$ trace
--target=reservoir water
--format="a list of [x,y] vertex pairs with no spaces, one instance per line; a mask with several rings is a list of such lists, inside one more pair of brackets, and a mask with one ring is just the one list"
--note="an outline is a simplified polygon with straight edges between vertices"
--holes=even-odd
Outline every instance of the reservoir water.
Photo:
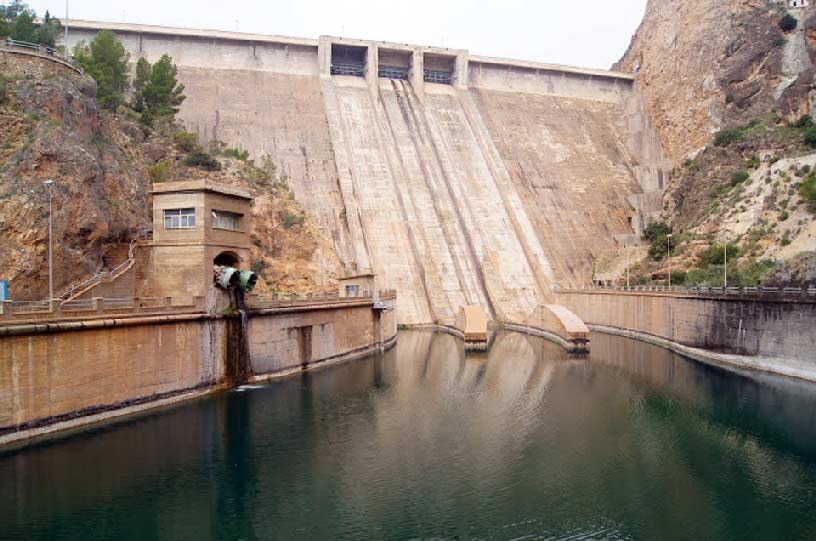
[[816,386],[786,379],[733,373],[698,364],[658,348],[617,337],[594,335],[591,357],[570,357],[553,343],[519,334],[500,334],[489,355],[464,355],[461,342],[442,333],[401,332],[397,346],[383,355],[316,371],[265,386],[251,386],[21,450],[0,454],[0,539],[737,539],[816,539]]

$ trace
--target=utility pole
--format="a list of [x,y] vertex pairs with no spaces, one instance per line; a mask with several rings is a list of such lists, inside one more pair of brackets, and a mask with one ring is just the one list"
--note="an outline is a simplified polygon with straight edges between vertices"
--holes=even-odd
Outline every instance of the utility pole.
[[673,234],[669,233],[667,236],[667,247],[668,269],[668,285],[671,289],[671,272],[672,274],[671,265],[671,239],[673,238]]
[[727,240],[724,244],[724,289],[727,289],[728,285],[727,284],[727,249],[728,245]]
[[54,301],[53,278],[53,232],[52,193],[52,187],[55,180],[49,179],[43,183],[48,189],[48,197],[49,219],[48,233],[49,243],[48,251],[49,277],[49,302]]

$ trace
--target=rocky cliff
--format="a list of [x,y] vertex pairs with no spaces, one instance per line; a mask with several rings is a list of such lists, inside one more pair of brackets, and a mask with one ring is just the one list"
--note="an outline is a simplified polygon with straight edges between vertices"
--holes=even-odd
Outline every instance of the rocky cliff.
[[273,174],[244,159],[218,156],[223,169],[211,172],[183,165],[184,152],[175,141],[173,128],[147,133],[136,123],[123,116],[104,113],[96,106],[94,81],[45,59],[0,51],[0,240],[1,278],[10,280],[10,295],[15,300],[46,299],[48,292],[48,192],[42,181],[54,178],[53,195],[54,219],[54,273],[56,294],[74,283],[116,263],[122,256],[121,244],[129,242],[137,232],[150,226],[149,190],[153,176],[157,181],[209,177],[249,188],[255,197],[253,209],[253,266],[262,272],[272,287],[284,291],[307,291],[318,285],[320,268],[332,271],[337,263],[330,246],[321,242],[315,225],[306,217],[286,185]]
[[[813,63],[816,58],[816,19],[813,8],[786,10],[787,2],[762,0],[740,0],[728,2],[712,2],[705,0],[649,0],[643,22],[632,39],[630,47],[613,69],[636,73],[639,89],[646,100],[651,119],[658,131],[667,156],[677,163],[709,143],[713,133],[725,127],[746,123],[771,111],[778,111],[782,117],[792,120],[810,111],[810,90],[814,75]],[[799,21],[795,29],[783,32],[780,23],[787,12]]]

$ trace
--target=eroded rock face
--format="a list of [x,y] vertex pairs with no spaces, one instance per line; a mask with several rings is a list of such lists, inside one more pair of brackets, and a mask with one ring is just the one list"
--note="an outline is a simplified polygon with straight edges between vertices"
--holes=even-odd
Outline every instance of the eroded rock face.
[[95,85],[92,79],[70,74],[43,78],[12,78],[6,85],[6,99],[0,106],[1,118],[15,127],[5,132],[4,157],[0,170],[0,258],[3,262],[2,277],[11,281],[11,298],[22,299],[44,298],[48,291],[48,192],[42,181],[52,178],[57,181],[53,188],[55,290],[94,272],[101,266],[102,250],[104,242],[127,238],[132,231],[148,224],[146,168],[130,148],[133,138],[112,121],[101,116],[94,101]]
[[271,288],[281,291],[304,293],[322,286],[330,287],[332,278],[340,274],[339,263],[330,243],[321,240],[319,230],[304,213],[280,175],[265,173],[250,162],[219,156],[222,170],[213,172],[184,166],[185,154],[173,144],[173,129],[148,134],[136,123],[120,116],[99,111],[95,101],[96,86],[92,78],[72,74],[24,70],[26,64],[18,59],[14,65],[21,73],[5,73],[0,101],[0,259],[3,263],[0,278],[10,280],[10,298],[17,300],[45,299],[48,294],[48,191],[43,181],[54,178],[53,199],[55,295],[111,264],[105,252],[127,245],[139,231],[152,226],[149,195],[151,184],[150,167],[162,162],[171,173],[165,180],[209,179],[250,189],[254,197],[252,249],[253,268],[261,271]]
[[628,50],[613,69],[637,73],[639,89],[645,97],[651,118],[658,131],[667,156],[676,163],[710,143],[713,132],[726,127],[745,123],[774,111],[791,120],[809,112],[809,94],[814,75],[814,41],[816,18],[812,8],[790,12],[800,20],[797,29],[788,33],[780,31],[779,22],[786,12],[785,3],[745,0],[729,2],[649,0],[645,17]]

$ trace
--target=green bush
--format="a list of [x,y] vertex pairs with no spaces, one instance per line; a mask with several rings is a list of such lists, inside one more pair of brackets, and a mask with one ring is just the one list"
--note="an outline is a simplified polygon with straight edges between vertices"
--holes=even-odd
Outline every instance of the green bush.
[[221,164],[207,152],[201,148],[197,148],[190,152],[187,156],[184,163],[189,166],[198,167],[207,171],[217,171],[221,170]]
[[653,241],[660,236],[664,236],[672,232],[672,227],[664,222],[653,222],[644,230],[643,237],[646,240]]
[[279,217],[284,228],[289,229],[293,227],[302,225],[305,221],[305,215],[301,213],[297,214],[291,213],[286,210],[281,210],[279,213]]
[[664,259],[668,256],[666,255],[674,252],[676,247],[676,239],[665,234],[661,234],[654,239],[651,243],[648,252],[650,258],[655,261],[659,261]]
[[803,140],[806,144],[812,147],[816,148],[816,125],[812,125],[808,127],[804,130]]
[[807,128],[813,124],[811,115],[805,114],[798,119],[793,125],[794,127],[799,128]]
[[172,176],[173,170],[172,163],[167,160],[161,160],[149,168],[149,176],[154,183],[160,183],[169,180]]
[[787,14],[780,20],[778,25],[780,29],[784,32],[788,33],[796,29],[798,25],[798,20],[794,16],[789,13],[785,13]]
[[176,132],[173,136],[174,143],[175,143],[179,150],[188,153],[192,152],[198,148],[198,134],[191,132],[182,131],[180,132]]
[[740,128],[732,128],[730,129],[722,130],[716,133],[714,139],[714,145],[720,147],[725,147],[734,142],[742,140],[744,136],[744,129]]
[[779,221],[785,221],[789,219],[789,213],[786,209],[785,211],[782,211],[779,216]]
[[736,261],[740,254],[740,250],[738,246],[734,244],[727,244],[727,246],[722,244],[714,244],[700,255],[700,267],[705,269],[712,265],[724,265],[726,250],[727,252],[728,261]]
[[799,194],[805,202],[809,211],[816,214],[816,172],[812,172],[808,176],[802,183],[799,189]]
[[682,285],[686,284],[687,278],[688,277],[687,272],[683,271],[671,271],[671,282],[673,286],[678,285]]
[[222,151],[224,156],[230,157],[236,159],[240,161],[247,161],[249,158],[249,153],[247,150],[243,150],[239,148],[227,148]]
[[753,156],[748,160],[746,162],[746,167],[750,169],[758,169],[760,165],[760,160],[758,156]]
[[736,171],[731,174],[730,180],[730,186],[736,186],[748,180],[750,177],[749,173],[742,171]]
[[0,74],[0,105],[4,105],[9,101],[8,90],[7,91],[8,83],[12,80],[5,75]]

